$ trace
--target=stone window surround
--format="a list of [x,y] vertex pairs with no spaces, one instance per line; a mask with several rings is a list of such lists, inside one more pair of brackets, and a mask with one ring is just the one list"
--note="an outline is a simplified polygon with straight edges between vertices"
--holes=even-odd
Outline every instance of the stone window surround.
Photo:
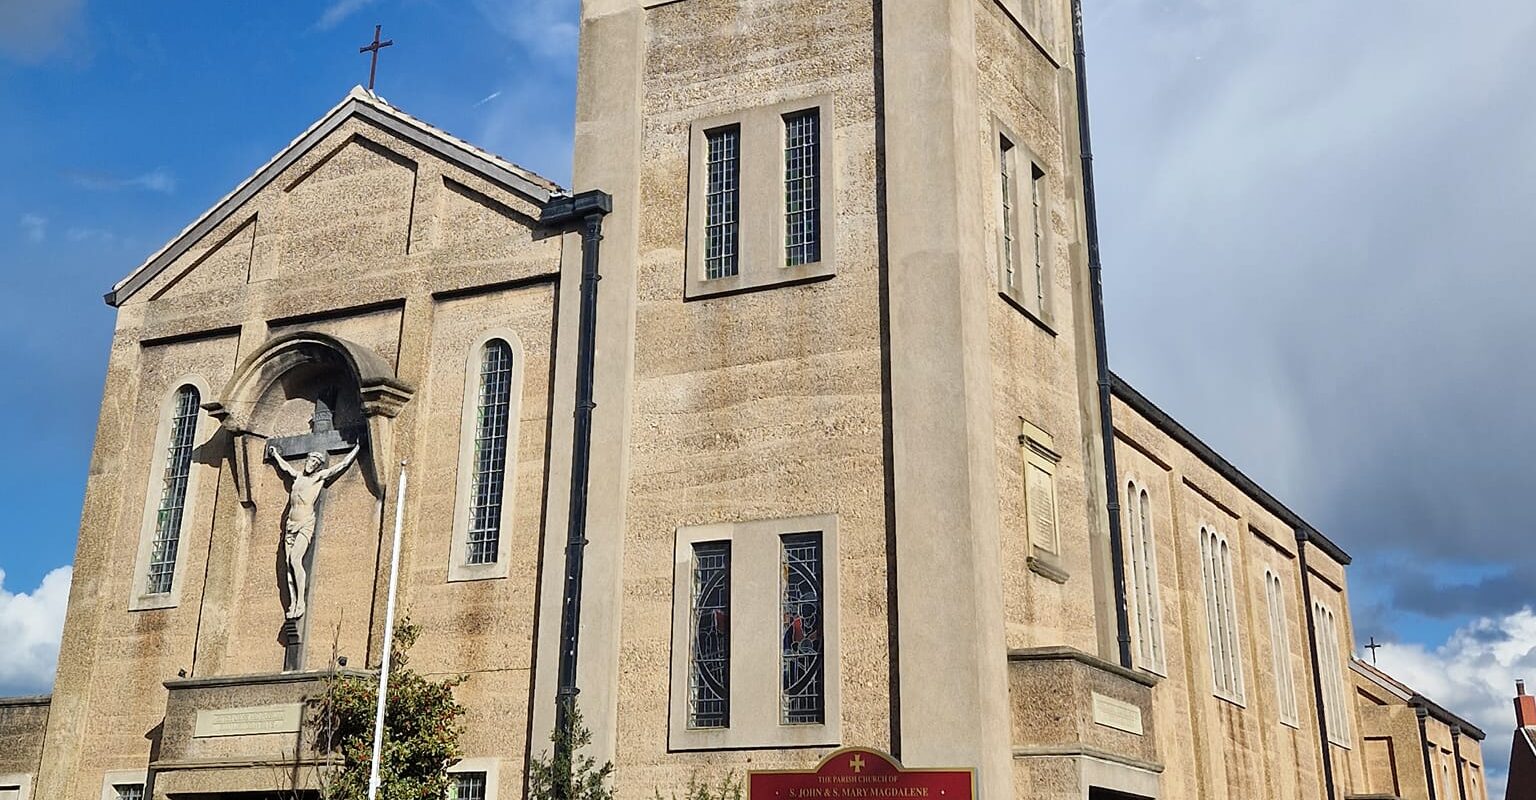
[[150,787],[148,783],[148,773],[146,769],[130,769],[126,770],[112,770],[104,773],[101,791],[101,800],[117,800],[117,795],[114,786],[124,784],[138,784],[144,786],[145,791],[144,796],[146,800],[150,798]]
[[1004,236],[1002,188],[999,178],[999,154],[1003,139],[1009,143],[1009,195],[1012,207],[1013,261],[1018,271],[1034,264],[1033,257],[1026,259],[1033,247],[1025,248],[1025,239],[1032,240],[1035,234],[1035,220],[1021,211],[1022,204],[1031,201],[1032,195],[1024,188],[1034,189],[1022,180],[1023,167],[1028,164],[1031,180],[1048,181],[1048,174],[1040,158],[1004,123],[994,115],[988,155],[990,167],[988,173],[994,199],[992,205],[996,214],[996,278],[999,296],[1051,335],[1055,335],[1053,307],[1054,303],[1052,276],[1055,270],[1052,261],[1054,244],[1050,222],[1053,206],[1048,186],[1041,193],[1040,221],[1044,229],[1040,231],[1042,264],[1040,292],[1044,298],[1038,302],[1028,289],[1030,282],[1020,279],[1010,286],[1004,252],[1007,245]]
[[[1022,454],[1022,474],[1021,487],[1024,499],[1025,534],[1029,545],[1026,563],[1030,570],[1057,583],[1063,584],[1071,577],[1061,560],[1060,549],[1059,513],[1055,482],[1057,470],[1061,457],[1054,449],[1054,437],[1020,416],[1021,432],[1018,439]],[[1052,529],[1048,535],[1038,531],[1033,507],[1030,476],[1032,469],[1039,469],[1049,481],[1048,490],[1050,494]],[[1042,543],[1042,538],[1049,538],[1047,542]]]
[[[1128,493],[1122,501],[1128,524],[1126,532],[1132,545],[1125,550],[1130,559],[1130,573],[1132,585],[1136,590],[1132,595],[1136,617],[1139,652],[1138,667],[1161,677],[1167,677],[1166,654],[1162,625],[1163,617],[1160,595],[1156,533],[1149,518],[1151,508],[1150,495],[1143,482],[1133,476],[1127,480]],[[1138,567],[1144,564],[1148,577],[1147,586],[1143,587]],[[1147,634],[1141,632],[1144,614]],[[1144,609],[1142,598],[1144,589],[1147,598]],[[1141,537],[1143,526],[1147,535]]]
[[[447,581],[454,582],[504,578],[508,576],[516,494],[520,413],[525,353],[521,340],[511,328],[499,327],[481,333],[470,345],[465,356],[465,381],[462,401],[456,493]],[[482,352],[487,343],[499,339],[504,341],[512,350],[512,370],[508,416],[507,449],[504,471],[500,528],[496,561],[484,564],[467,564],[469,525],[473,487]]]
[[473,772],[485,773],[486,778],[486,791],[485,800],[497,800],[499,779],[501,764],[501,759],[497,757],[477,757],[473,758],[464,758],[448,768],[447,772],[451,778],[456,773]]
[[[1213,632],[1230,638],[1227,662],[1223,664],[1219,654],[1221,643],[1208,637],[1212,671],[1226,669],[1233,686],[1223,687],[1216,683],[1214,674],[1212,690],[1215,697],[1246,708],[1241,636],[1238,623],[1237,596],[1236,586],[1230,563],[1235,557],[1228,538],[1209,523],[1201,521],[1198,526],[1201,539],[1200,553],[1202,562],[1203,590],[1207,609],[1216,608],[1218,618],[1207,622],[1208,634]],[[1217,553],[1221,568],[1212,574],[1207,557],[1209,553]],[[1226,558],[1220,558],[1221,548],[1207,545],[1207,540],[1213,545],[1226,546]],[[1223,605],[1227,614],[1222,615]]]
[[1343,673],[1346,668],[1339,645],[1339,631],[1337,627],[1337,617],[1330,606],[1315,598],[1313,602],[1318,640],[1319,667],[1324,686],[1320,700],[1323,706],[1324,719],[1328,727],[1328,739],[1331,744],[1349,750],[1352,746],[1352,737],[1349,716],[1351,693]]
[[[836,515],[829,514],[684,526],[676,530],[674,554],[671,663],[669,711],[669,751],[748,749],[770,747],[838,746],[841,742],[838,537]],[[822,724],[780,724],[781,537],[786,534],[820,531],[822,538],[823,569],[824,703]],[[688,683],[690,660],[693,544],[714,541],[732,542],[730,727],[692,730],[688,726]]]
[[[737,111],[694,121],[690,127],[684,299],[691,300],[829,278],[835,274],[836,242],[835,106],[831,95],[820,95]],[[811,109],[819,109],[820,129],[818,169],[820,177],[820,260],[786,267],[786,231],[784,185],[785,155],[784,117]],[[740,129],[739,151],[738,274],[714,279],[705,279],[704,244],[707,132],[734,125]]]
[[14,773],[12,774],[0,774],[0,789],[16,788],[19,792],[16,796],[17,800],[30,800],[34,787],[35,776],[29,773]]
[[195,458],[195,448],[209,436],[209,425],[216,425],[209,415],[199,409],[193,438],[194,457],[191,463],[182,514],[180,536],[170,592],[152,595],[146,591],[149,563],[157,526],[157,520],[163,485],[172,419],[176,397],[182,388],[189,385],[198,391],[200,401],[206,402],[210,396],[209,385],[200,375],[186,374],[175,379],[161,398],[155,436],[149,465],[143,513],[128,606],[130,611],[163,609],[177,607],[183,581],[186,556],[190,549],[186,545],[186,536],[196,518],[199,489],[205,469]]
[[1277,572],[1269,567],[1265,567],[1265,583],[1267,607],[1271,622],[1271,644],[1277,687],[1277,699],[1278,719],[1282,724],[1300,730],[1299,706],[1295,688],[1295,679],[1291,661],[1288,608],[1284,593],[1284,583]]

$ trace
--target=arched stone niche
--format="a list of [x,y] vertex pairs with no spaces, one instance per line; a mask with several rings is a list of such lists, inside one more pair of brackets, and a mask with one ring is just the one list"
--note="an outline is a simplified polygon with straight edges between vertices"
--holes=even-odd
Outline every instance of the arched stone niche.
[[268,439],[313,436],[320,451],[328,439],[363,445],[359,458],[371,490],[381,499],[388,491],[394,461],[393,422],[415,391],[412,386],[396,378],[388,363],[373,351],[348,340],[317,332],[302,331],[275,337],[246,359],[219,395],[202,406],[232,435],[234,473],[241,503],[252,506],[251,467],[262,463]]

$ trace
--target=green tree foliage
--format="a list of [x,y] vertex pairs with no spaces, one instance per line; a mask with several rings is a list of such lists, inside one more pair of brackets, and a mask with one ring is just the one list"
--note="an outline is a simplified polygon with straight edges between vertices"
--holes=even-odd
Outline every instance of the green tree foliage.
[[696,773],[690,776],[684,795],[680,798],[674,790],[668,798],[664,798],[659,789],[654,790],[654,800],[743,800],[743,783],[733,773],[727,773],[715,787],[699,779]]
[[[464,675],[431,681],[410,669],[407,653],[421,632],[407,617],[396,625],[392,646],[381,765],[380,800],[443,800],[449,796],[450,781],[446,769],[461,758],[460,742],[465,708],[454,699],[453,689],[464,682]],[[371,676],[337,674],[328,679],[317,709],[320,720],[318,748],[341,756],[341,767],[325,777],[324,800],[366,800],[371,764],[373,730],[377,698],[377,680]]]
[[591,743],[591,735],[584,723],[578,707],[572,701],[570,713],[570,736],[566,736],[557,728],[550,737],[551,749],[533,759],[528,767],[529,800],[612,800],[613,790],[609,784],[614,768],[612,762],[606,762],[599,768],[594,759],[580,752]]

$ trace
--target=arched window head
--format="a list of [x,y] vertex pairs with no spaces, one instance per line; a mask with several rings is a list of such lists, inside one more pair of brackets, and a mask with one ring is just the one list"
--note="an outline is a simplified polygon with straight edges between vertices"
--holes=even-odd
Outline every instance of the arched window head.
[[500,544],[513,382],[513,350],[505,340],[491,338],[481,348],[478,398],[473,457],[466,563],[474,565],[496,563]]
[[169,434],[165,452],[161,492],[155,519],[155,526],[146,576],[145,594],[153,595],[166,594],[172,591],[186,503],[194,440],[200,405],[200,396],[196,387],[184,384],[175,394],[171,401]]

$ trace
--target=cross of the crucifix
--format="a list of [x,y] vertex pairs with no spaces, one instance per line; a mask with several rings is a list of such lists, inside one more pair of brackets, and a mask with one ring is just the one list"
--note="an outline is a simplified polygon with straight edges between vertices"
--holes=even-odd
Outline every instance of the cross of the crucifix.
[[359,48],[360,53],[370,52],[371,56],[370,72],[367,90],[373,92],[374,88],[378,55],[380,49],[393,45],[392,40],[380,40],[382,25],[376,25],[375,32],[372,43]]
[[1374,636],[1372,636],[1365,648],[1371,651],[1373,665],[1377,662],[1377,655],[1376,651],[1382,646],[1374,641]]

